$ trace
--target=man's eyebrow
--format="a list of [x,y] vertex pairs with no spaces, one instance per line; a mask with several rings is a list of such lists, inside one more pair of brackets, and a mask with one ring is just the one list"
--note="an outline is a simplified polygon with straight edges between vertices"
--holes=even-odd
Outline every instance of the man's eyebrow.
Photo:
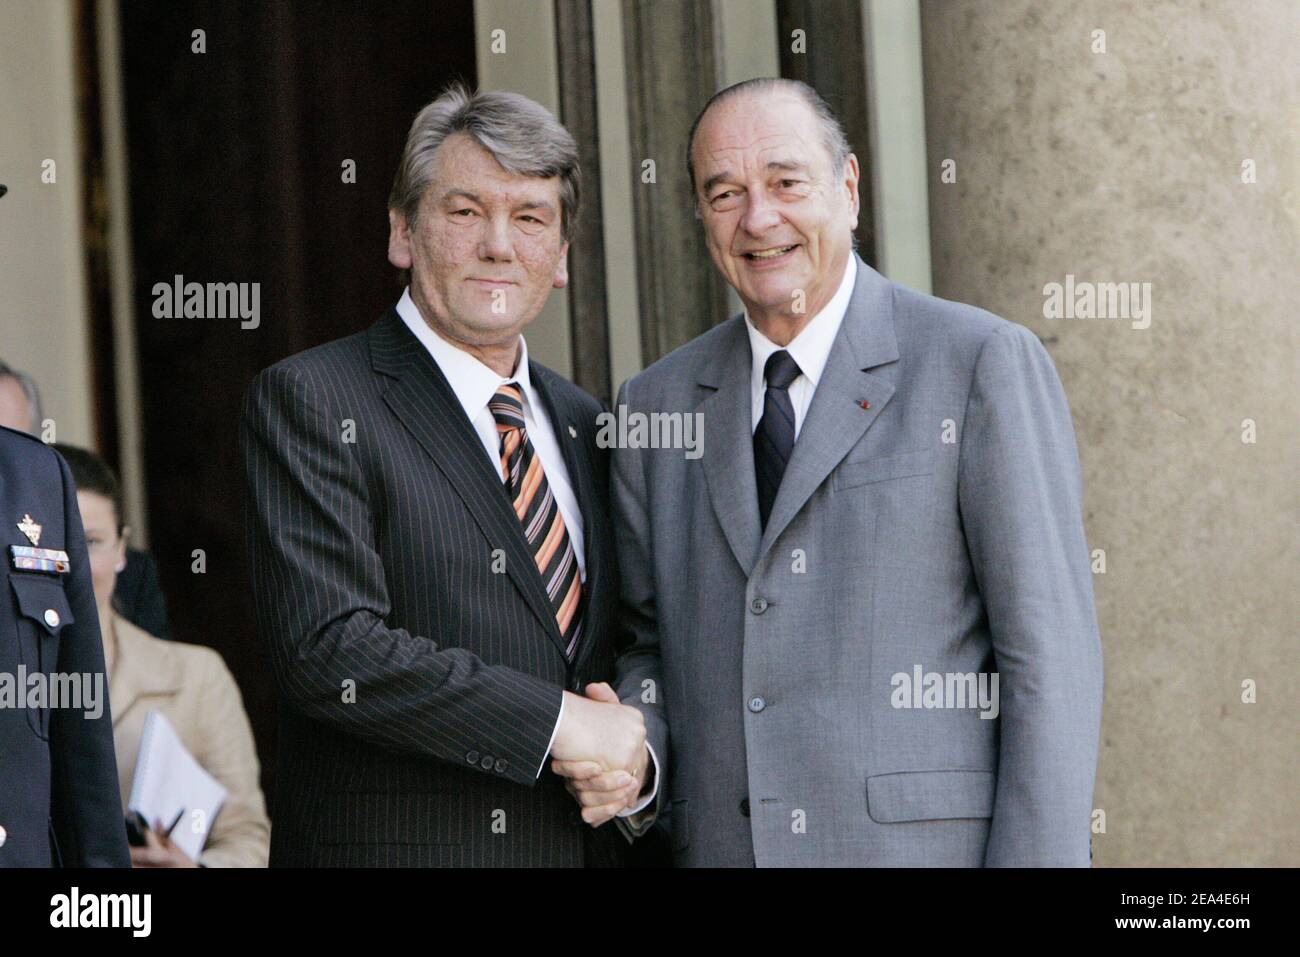
[[732,175],[729,170],[725,170],[708,178],[701,187],[701,191],[706,194],[712,190],[712,188],[720,182],[730,179]]
[[[555,208],[551,203],[539,200],[523,202],[513,207],[513,211],[538,210],[553,213]],[[458,197],[464,198],[479,205],[485,205],[484,201],[476,194],[470,191],[461,189],[452,189],[443,195],[443,201]]]
[[514,207],[515,212],[530,210],[538,210],[550,213],[554,213],[554,207],[551,203],[544,201],[528,201],[520,204]]
[[[802,161],[792,160],[778,160],[767,162],[767,169],[769,171],[808,172],[808,165]],[[709,193],[714,186],[723,181],[731,179],[732,175],[729,171],[725,170],[708,178],[701,188],[705,194]]]

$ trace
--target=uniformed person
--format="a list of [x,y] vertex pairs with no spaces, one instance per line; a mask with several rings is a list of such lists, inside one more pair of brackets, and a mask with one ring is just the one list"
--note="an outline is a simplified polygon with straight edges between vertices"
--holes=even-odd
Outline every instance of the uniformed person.
[[0,600],[0,867],[54,867],[130,866],[125,826],[119,793],[102,645],[78,500],[67,465],[52,449],[29,435],[0,426],[0,532],[6,580]]

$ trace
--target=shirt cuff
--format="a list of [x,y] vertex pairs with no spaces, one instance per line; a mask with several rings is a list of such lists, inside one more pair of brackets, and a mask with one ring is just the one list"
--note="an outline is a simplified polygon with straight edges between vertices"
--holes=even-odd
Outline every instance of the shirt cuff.
[[618,812],[618,817],[629,817],[639,813],[655,801],[660,784],[659,764],[653,748],[647,741],[646,747],[650,755],[654,770],[654,785],[649,793],[636,805]]
[[565,701],[565,697],[562,692],[561,705],[553,731],[545,752],[540,766],[535,777],[540,778],[542,771],[546,768],[547,757],[548,759],[563,716]]

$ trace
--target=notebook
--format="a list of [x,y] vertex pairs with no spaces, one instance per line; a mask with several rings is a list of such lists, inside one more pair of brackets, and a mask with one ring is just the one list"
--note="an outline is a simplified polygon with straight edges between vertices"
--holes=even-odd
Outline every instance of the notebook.
[[177,733],[161,712],[151,710],[147,713],[134,773],[128,809],[139,812],[152,827],[155,821],[161,821],[164,829],[176,821],[170,837],[191,859],[197,861],[216,817],[227,796],[227,790],[198,763],[181,741]]

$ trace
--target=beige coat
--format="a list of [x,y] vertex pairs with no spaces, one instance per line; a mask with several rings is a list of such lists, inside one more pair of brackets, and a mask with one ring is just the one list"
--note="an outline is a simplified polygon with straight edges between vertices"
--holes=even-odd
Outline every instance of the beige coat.
[[157,639],[115,613],[113,621],[117,642],[116,657],[108,684],[122,805],[126,807],[147,712],[157,710],[167,718],[188,750],[229,792],[199,860],[208,867],[266,867],[269,853],[270,826],[259,784],[259,769],[254,740],[237,685],[218,652],[206,647]]

